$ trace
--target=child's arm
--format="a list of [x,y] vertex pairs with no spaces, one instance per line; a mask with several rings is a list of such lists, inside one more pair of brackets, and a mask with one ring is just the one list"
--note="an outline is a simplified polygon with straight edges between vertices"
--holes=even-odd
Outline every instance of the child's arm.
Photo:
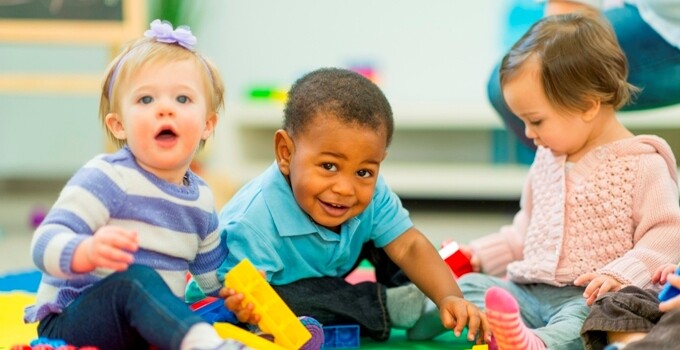
[[643,288],[652,287],[652,277],[659,263],[675,263],[680,261],[680,252],[677,248],[680,244],[680,207],[678,203],[678,186],[674,179],[675,173],[662,157],[657,154],[641,156],[638,174],[638,179],[633,194],[633,206],[631,212],[634,230],[631,237],[634,246],[620,257],[613,260],[606,265],[598,269],[598,273],[612,276],[625,285],[633,285]]
[[121,199],[117,198],[122,192],[118,186],[123,183],[109,164],[96,157],[73,176],[62,190],[57,200],[33,235],[30,254],[36,266],[45,273],[58,278],[71,278],[77,275],[90,272],[97,267],[111,268],[115,270],[124,269],[132,261],[125,250],[136,251],[136,244],[130,244],[130,232],[123,233],[123,237],[115,237],[121,228],[106,226],[112,213],[116,212]]
[[385,250],[388,255],[404,272],[437,306],[441,312],[442,322],[447,328],[453,328],[456,336],[460,335],[464,327],[468,325],[468,338],[473,341],[478,330],[482,330],[484,339],[490,339],[490,331],[485,317],[475,305],[463,299],[463,295],[447,265],[443,261],[432,244],[420,231],[413,227],[385,246]]

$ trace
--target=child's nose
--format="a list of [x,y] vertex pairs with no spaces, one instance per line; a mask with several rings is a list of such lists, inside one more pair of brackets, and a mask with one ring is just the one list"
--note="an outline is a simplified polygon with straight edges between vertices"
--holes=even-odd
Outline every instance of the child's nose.
[[353,194],[354,190],[354,187],[351,179],[349,179],[345,176],[339,176],[333,186],[332,190],[336,193],[340,194],[341,195],[349,195]]
[[164,99],[158,105],[158,116],[161,117],[170,117],[174,116],[175,113],[174,108],[171,102]]
[[527,126],[525,126],[525,136],[530,139],[534,139],[536,138],[536,134],[532,129],[531,127]]

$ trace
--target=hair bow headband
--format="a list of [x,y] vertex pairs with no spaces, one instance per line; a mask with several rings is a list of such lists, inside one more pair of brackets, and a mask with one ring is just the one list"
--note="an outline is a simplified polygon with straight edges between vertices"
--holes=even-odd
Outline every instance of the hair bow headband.
[[180,26],[173,30],[172,26],[169,22],[156,19],[150,23],[150,29],[145,32],[143,36],[150,38],[155,38],[156,41],[164,43],[175,43],[187,49],[192,51],[197,41],[196,37],[191,32],[190,28],[187,26]]
[[[148,38],[153,38],[158,42],[170,44],[177,44],[193,52],[197,40],[188,26],[180,26],[173,30],[172,25],[168,22],[157,19],[151,22],[149,30],[145,31],[144,36]],[[108,97],[111,98],[113,85],[118,73],[118,71],[127,57],[127,54],[121,58],[113,71],[109,80],[108,89]],[[198,56],[206,67],[206,68],[212,80],[212,76],[210,70],[201,55]]]

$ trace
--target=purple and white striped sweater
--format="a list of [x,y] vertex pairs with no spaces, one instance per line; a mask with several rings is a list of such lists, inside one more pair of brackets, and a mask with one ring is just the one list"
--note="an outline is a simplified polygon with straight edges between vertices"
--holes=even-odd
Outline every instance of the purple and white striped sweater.
[[185,175],[189,185],[182,186],[169,183],[139,167],[129,149],[125,147],[114,154],[97,156],[80,169],[67,183],[53,207],[34,234],[31,246],[31,255],[36,266],[44,272],[38,291],[36,304],[25,308],[25,322],[36,322],[51,313],[59,313],[87,288],[112,272],[101,268],[87,274],[75,274],[70,268],[74,251],[78,244],[104,225],[114,225],[138,231],[139,250],[135,253],[135,263],[151,267],[158,271],[175,295],[184,298],[186,273],[190,271],[206,294],[215,295],[221,286],[217,277],[216,270],[227,255],[226,247],[221,242],[212,192],[202,179],[190,171]]

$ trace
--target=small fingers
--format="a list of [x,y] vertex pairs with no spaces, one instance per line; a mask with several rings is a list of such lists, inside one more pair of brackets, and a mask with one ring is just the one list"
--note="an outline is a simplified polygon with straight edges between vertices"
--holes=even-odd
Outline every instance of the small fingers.
[[[467,307],[467,305],[462,305],[458,304],[454,309],[454,315],[455,319],[454,321],[455,325],[453,329],[455,337],[460,337],[464,328],[468,323],[469,317]],[[463,302],[466,304],[468,302]]]
[[[468,335],[467,337],[468,341],[475,341],[478,332],[481,324],[481,313],[475,308],[469,308],[468,311],[469,318],[468,327]],[[481,337],[476,340],[479,342]]]

